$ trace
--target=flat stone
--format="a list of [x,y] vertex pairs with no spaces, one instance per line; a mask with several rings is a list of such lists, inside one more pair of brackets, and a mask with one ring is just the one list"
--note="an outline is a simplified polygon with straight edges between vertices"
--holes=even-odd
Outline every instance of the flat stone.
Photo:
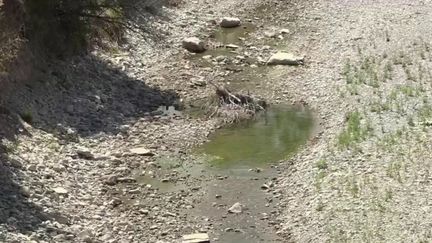
[[267,65],[299,65],[303,64],[304,60],[304,58],[302,57],[296,56],[291,53],[279,52],[270,57],[270,58],[267,63]]
[[239,46],[234,44],[229,44],[225,46],[228,48],[235,49],[239,48]]
[[60,195],[66,195],[68,194],[68,190],[64,189],[66,188],[61,187],[58,187],[51,189],[56,193]]
[[182,238],[182,243],[210,243],[209,235],[205,233],[196,233],[198,234],[194,234],[184,235]]
[[152,156],[155,154],[148,149],[144,147],[136,147],[138,148],[133,148],[128,151],[133,155],[148,156]]

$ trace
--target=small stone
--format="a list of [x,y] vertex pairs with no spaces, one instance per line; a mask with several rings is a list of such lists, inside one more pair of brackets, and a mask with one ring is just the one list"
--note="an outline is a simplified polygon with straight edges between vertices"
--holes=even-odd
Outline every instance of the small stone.
[[148,215],[149,214],[149,210],[144,209],[140,209],[139,211],[141,214]]
[[105,180],[104,183],[108,185],[112,186],[116,184],[117,184],[118,181],[117,180],[118,176],[114,175],[110,175],[112,176],[108,176]]
[[119,183],[132,183],[136,182],[136,179],[135,178],[125,177],[120,177],[122,178],[117,178],[116,182],[117,181]]
[[219,194],[215,195],[215,198],[219,199],[222,198],[222,195],[217,195]]
[[66,170],[64,166],[62,165],[54,165],[52,168],[53,170],[59,173],[64,172]]
[[226,58],[225,56],[217,56],[215,59],[215,61],[220,62],[224,61]]
[[136,147],[138,148],[133,148],[128,151],[133,155],[146,156],[153,156],[154,154],[154,153],[144,147]]
[[303,64],[304,60],[304,58],[302,57],[296,56],[290,53],[280,52],[279,52],[270,57],[270,58],[267,63],[267,65],[299,65]]
[[221,27],[226,28],[230,28],[237,27],[241,25],[241,20],[239,18],[231,17],[225,17],[221,20],[220,25]]
[[30,189],[28,187],[24,186],[21,188],[21,194],[26,197],[30,197],[31,196]]
[[266,184],[263,184],[261,187],[261,189],[266,190],[270,189],[270,186]]
[[226,48],[236,49],[240,47],[239,46],[234,44],[229,44],[225,46],[227,47]]
[[117,198],[114,198],[108,203],[114,207],[118,206],[118,205],[122,204],[122,203],[121,199]]
[[182,238],[182,243],[210,243],[210,239],[208,234],[206,233],[196,233],[198,234],[194,234],[184,235]]
[[36,164],[32,164],[28,166],[27,169],[27,170],[32,171],[37,171],[37,165]]
[[78,238],[82,240],[84,242],[91,242],[93,235],[91,231],[89,230],[83,230],[85,231],[81,231],[78,235]]
[[191,37],[183,40],[182,44],[183,48],[184,48],[190,52],[195,53],[201,53],[205,51],[206,49],[204,42],[199,39],[200,38],[195,37]]
[[79,158],[85,159],[89,160],[94,159],[94,155],[89,150],[85,148],[81,148],[76,151],[76,152]]
[[22,168],[23,166],[23,164],[19,161],[14,159],[10,159],[9,161],[11,166],[17,168]]
[[235,230],[232,228],[225,228],[224,231],[227,232],[232,232]]
[[66,188],[61,187],[58,187],[51,189],[56,193],[60,195],[68,195],[68,190],[64,189]]
[[159,228],[159,226],[157,225],[152,225],[150,228],[150,230],[155,230]]
[[282,34],[288,34],[290,32],[289,29],[281,29],[280,32]]
[[231,213],[238,214],[243,212],[243,205],[238,202],[236,203],[228,209],[228,212]]
[[167,212],[166,211],[165,216],[176,217],[177,215],[175,213]]
[[277,34],[275,33],[277,32],[270,31],[266,31],[265,33],[264,31],[264,35],[269,38],[275,38]]
[[137,188],[127,191],[131,194],[139,194],[141,190],[139,189],[141,188]]

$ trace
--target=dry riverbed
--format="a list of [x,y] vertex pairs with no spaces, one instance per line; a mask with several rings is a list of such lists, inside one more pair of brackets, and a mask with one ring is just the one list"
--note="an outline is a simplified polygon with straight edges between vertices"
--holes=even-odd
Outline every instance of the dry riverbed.
[[[0,192],[0,242],[181,242],[182,235],[207,232],[212,242],[314,242],[365,241],[374,242],[405,241],[426,242],[431,239],[430,188],[430,147],[432,59],[430,37],[432,5],[426,1],[319,1],[251,1],[187,2],[177,8],[164,8],[148,16],[154,23],[145,37],[131,33],[129,45],[109,53],[97,51],[69,62],[60,62],[42,71],[39,83],[16,88],[6,95],[4,104],[11,112],[1,110],[0,122],[9,124],[1,175],[4,185]],[[191,109],[203,103],[215,92],[208,80],[266,100],[271,104],[294,104],[300,109],[307,107],[314,112],[316,129],[308,143],[287,161],[258,169],[254,166],[237,174],[227,175],[205,167],[207,159],[196,154],[195,148],[204,142],[223,123],[223,119],[192,116],[159,106]],[[266,66],[265,62],[273,54],[280,50],[306,57],[302,66]],[[197,36],[209,44],[209,50],[202,54],[190,54],[181,47],[183,38]],[[231,31],[221,30],[215,23],[220,17],[234,15],[242,20],[242,28]],[[20,114],[30,125],[14,117],[13,112]]]

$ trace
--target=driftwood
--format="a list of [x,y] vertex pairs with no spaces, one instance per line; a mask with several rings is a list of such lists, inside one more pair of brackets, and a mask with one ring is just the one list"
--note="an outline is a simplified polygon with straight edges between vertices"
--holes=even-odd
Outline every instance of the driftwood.
[[[216,94],[213,98],[209,99],[209,97],[204,97],[195,101],[201,105],[196,106],[192,105],[192,107],[199,107],[198,109],[205,112],[206,116],[212,117],[217,116],[223,118],[225,123],[229,123],[236,122],[242,120],[249,119],[254,116],[255,116],[257,112],[266,110],[267,104],[264,100],[256,99],[249,95],[234,93],[224,86],[220,86],[215,84],[212,80],[207,80],[207,83],[211,85],[215,88],[215,94]],[[209,77],[216,77],[216,75],[214,74]],[[202,102],[203,99],[207,101]]]
[[230,90],[225,87],[218,86],[212,82],[209,81],[210,84],[214,86],[216,90],[216,94],[220,100],[222,104],[235,105],[242,106],[245,108],[252,109],[255,111],[261,110],[265,110],[267,104],[263,101],[256,101],[251,97],[247,95],[237,94],[232,93]]

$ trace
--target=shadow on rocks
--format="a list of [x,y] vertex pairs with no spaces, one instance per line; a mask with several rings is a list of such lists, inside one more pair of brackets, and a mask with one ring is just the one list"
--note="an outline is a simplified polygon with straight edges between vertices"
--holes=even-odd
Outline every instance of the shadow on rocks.
[[130,77],[124,71],[117,69],[93,56],[87,56],[74,59],[70,61],[56,64],[39,71],[40,75],[35,76],[35,80],[16,87],[8,93],[4,105],[15,112],[22,115],[25,120],[32,123],[32,126],[57,135],[77,134],[84,137],[100,133],[111,134],[118,134],[122,129],[122,125],[130,123],[142,117],[151,115],[158,107],[176,105],[179,98],[175,91],[169,90],[162,90],[156,87],[150,87],[142,80]]
[[[8,153],[11,148],[0,145],[0,242],[6,242],[10,241],[8,232],[28,234],[30,232],[36,232],[42,222],[51,219],[49,215],[43,212],[42,208],[29,201],[28,197],[30,193],[28,189],[23,188],[21,185],[23,165],[18,160],[8,157]],[[6,139],[12,142],[17,134],[24,134],[29,135],[21,124],[18,118],[6,109],[0,107],[0,127],[1,125],[0,135],[1,139]]]

